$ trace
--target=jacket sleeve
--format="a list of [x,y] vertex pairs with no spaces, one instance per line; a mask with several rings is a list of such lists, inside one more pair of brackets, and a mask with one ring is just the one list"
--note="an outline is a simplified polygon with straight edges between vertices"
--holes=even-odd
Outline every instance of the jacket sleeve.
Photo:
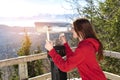
[[65,48],[66,56],[68,57],[72,55],[73,53],[73,52],[69,45],[67,44],[69,43],[66,43],[64,44]]
[[73,53],[74,55],[67,57],[66,60],[62,59],[62,57],[58,54],[57,53],[55,50],[56,49],[52,49],[49,53],[49,54],[52,58],[53,61],[61,71],[66,72],[67,72],[72,69],[76,67],[77,65],[81,63],[85,60],[84,51],[85,51],[84,47],[78,47],[80,48],[76,48],[75,52]]

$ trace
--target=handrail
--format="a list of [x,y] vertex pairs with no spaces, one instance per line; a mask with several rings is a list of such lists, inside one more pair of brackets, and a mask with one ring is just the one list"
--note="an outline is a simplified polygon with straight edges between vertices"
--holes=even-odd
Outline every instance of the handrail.
[[24,56],[17,57],[8,59],[0,60],[0,67],[10,66],[13,65],[27,62],[34,61],[35,60],[47,58],[47,53],[46,52],[44,53],[36,54]]
[[[120,52],[110,51],[106,50],[102,51],[104,52],[104,56],[115,57],[115,58],[120,59]],[[75,50],[76,47],[72,47],[72,50]]]
[[104,73],[108,79],[113,80],[120,80],[120,76],[115,74],[104,71]]
[[[9,66],[21,63],[26,62],[34,61],[35,60],[47,58],[47,53],[46,52],[42,52],[44,53],[30,55],[17,57],[8,59],[0,60],[0,67]],[[119,52],[107,51],[105,49],[104,54],[106,56],[114,57],[120,59],[120,53]],[[73,47],[72,49],[74,49]]]
[[105,50],[104,51],[104,55],[106,56],[113,57],[119,59],[120,59],[120,53],[118,52],[111,51]]
[[[33,54],[33,55],[28,55],[28,56],[20,56],[20,57],[16,57],[16,58],[4,59],[4,60],[0,60],[0,67],[11,66],[11,65],[19,64],[19,65],[23,63],[26,63],[31,61],[34,61],[34,60],[44,59],[47,58],[47,53],[46,52],[40,53],[40,54]],[[114,57],[120,59],[120,53],[119,52],[107,51],[105,49],[104,54],[106,56]],[[115,80],[120,80],[120,76],[119,75],[115,75],[116,74],[108,73],[108,72],[104,72],[107,77],[113,80],[115,79]],[[19,77],[21,74],[19,74]],[[74,49],[74,48],[71,48]],[[43,76],[41,75],[43,77]],[[22,68],[23,69],[23,68]],[[25,69],[26,69],[26,68]],[[24,71],[24,70],[23,70]],[[26,72],[27,72],[27,71]],[[44,75],[45,76],[45,75]],[[39,77],[40,78],[40,77]],[[34,78],[33,78],[34,79]],[[37,79],[36,80],[37,80]]]
[[0,61],[0,67],[10,66],[13,65],[18,64],[19,76],[20,80],[23,80],[28,78],[28,74],[27,63],[28,62],[36,60],[43,59],[47,58],[47,53],[41,53],[39,54],[30,55],[26,56],[22,56],[14,58],[7,59],[1,60]]
[[41,75],[31,78],[27,79],[30,80],[49,80],[51,77],[51,73],[48,73]]

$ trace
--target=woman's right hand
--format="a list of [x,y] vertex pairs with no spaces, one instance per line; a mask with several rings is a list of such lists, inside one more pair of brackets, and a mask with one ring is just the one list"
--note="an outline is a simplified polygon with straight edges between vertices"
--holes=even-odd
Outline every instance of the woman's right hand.
[[67,42],[66,39],[64,32],[63,34],[62,32],[59,36],[59,38],[62,44],[65,44]]
[[49,51],[53,49],[53,43],[47,40],[46,41],[45,48]]

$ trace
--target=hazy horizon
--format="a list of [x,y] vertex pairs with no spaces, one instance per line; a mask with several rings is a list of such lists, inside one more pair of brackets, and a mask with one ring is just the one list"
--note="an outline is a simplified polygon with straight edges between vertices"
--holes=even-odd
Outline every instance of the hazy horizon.
[[[58,1],[54,0],[0,0],[0,12],[1,10],[0,17],[0,24],[4,24],[12,26],[34,26],[34,22],[37,21],[62,21],[64,22],[68,21],[68,22],[70,21],[66,19],[68,18],[61,19],[55,17],[57,16],[54,15],[74,14],[73,10],[70,9],[70,7],[71,7],[69,3],[64,0],[56,0]],[[84,0],[81,0],[81,2],[84,2]]]
[[13,18],[11,21],[11,18],[4,18],[0,17],[0,25],[4,25],[13,26],[11,27],[16,26],[27,27],[25,26],[29,27],[27,26],[31,27],[35,26],[34,23],[37,22],[65,22],[70,23],[69,16],[73,15],[71,14],[58,14],[54,15],[48,14],[38,14],[40,15],[29,17],[21,17]]

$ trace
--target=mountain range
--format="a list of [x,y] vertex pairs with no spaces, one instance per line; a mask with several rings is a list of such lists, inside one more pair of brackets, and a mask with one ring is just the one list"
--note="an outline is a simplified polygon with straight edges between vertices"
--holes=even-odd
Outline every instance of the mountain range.
[[34,22],[40,22],[38,21],[43,22],[47,22],[45,21],[50,22],[57,22],[55,21],[60,22],[71,22],[73,18],[78,17],[78,14],[39,14],[34,16],[28,17],[23,16],[19,17],[0,17],[0,24],[3,24],[11,26],[22,26],[20,25],[24,26],[28,26],[26,25],[31,26],[29,25],[34,26]]
[[[19,50],[22,45],[22,43],[24,39],[24,32],[26,31],[28,34],[30,38],[32,44],[31,46],[31,50],[32,52],[31,52],[32,54],[35,49],[36,50],[38,46],[40,46],[42,51],[45,51],[44,44],[45,46],[46,34],[47,33],[38,33],[36,32],[36,28],[34,27],[23,27],[17,26],[11,27],[7,25],[0,25],[0,59],[4,59],[8,58],[17,57],[18,55],[17,56],[17,51]],[[51,33],[50,35],[50,39],[53,41],[57,39],[59,37],[59,33]],[[67,32],[66,34],[68,39],[70,36]]]

